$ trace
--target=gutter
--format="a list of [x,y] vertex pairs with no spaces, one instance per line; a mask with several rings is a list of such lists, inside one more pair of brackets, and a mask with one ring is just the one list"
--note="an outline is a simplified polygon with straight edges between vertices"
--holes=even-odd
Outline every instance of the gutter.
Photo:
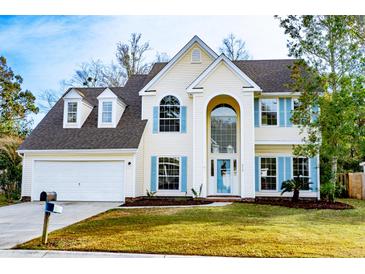
[[132,148],[134,149],[62,149],[42,150],[17,150],[17,152],[20,156],[20,154],[29,153],[48,154],[59,153],[64,153],[68,154],[75,153],[86,154],[93,153],[97,154],[108,153],[116,154],[121,153],[136,153],[138,149]]

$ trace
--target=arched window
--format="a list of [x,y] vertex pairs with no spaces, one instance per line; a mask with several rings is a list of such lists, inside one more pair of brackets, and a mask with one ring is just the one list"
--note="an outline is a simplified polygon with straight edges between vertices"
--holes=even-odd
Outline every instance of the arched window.
[[230,105],[226,104],[219,104],[212,110],[211,115],[211,153],[236,153],[237,133],[237,115],[234,109]]
[[180,130],[180,103],[178,99],[176,97],[169,95],[170,96],[166,96],[161,100],[160,104],[159,119],[159,126],[160,132],[179,132]]

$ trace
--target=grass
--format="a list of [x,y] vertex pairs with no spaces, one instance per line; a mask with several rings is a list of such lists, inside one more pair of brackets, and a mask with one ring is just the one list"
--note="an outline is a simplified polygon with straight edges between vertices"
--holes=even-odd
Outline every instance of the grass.
[[50,234],[48,245],[41,245],[39,238],[20,245],[16,248],[30,249],[74,250],[174,254],[253,257],[365,257],[365,201],[351,200],[341,200],[353,205],[355,209],[338,211],[330,210],[313,210],[297,209],[274,206],[249,204],[234,204],[223,207],[188,208],[122,209],[111,210]]

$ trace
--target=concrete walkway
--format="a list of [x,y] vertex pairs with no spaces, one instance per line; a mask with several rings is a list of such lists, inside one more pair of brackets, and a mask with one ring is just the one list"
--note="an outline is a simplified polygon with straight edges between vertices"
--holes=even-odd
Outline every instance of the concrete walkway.
[[[44,213],[44,202],[30,202],[0,207],[0,249],[8,249],[13,247],[18,244],[22,243],[37,237],[41,237]],[[49,228],[49,232],[65,227],[105,211],[116,207],[120,205],[120,203],[107,202],[56,202],[56,204],[63,207],[63,214],[52,214],[50,218]]]
[[86,252],[64,251],[32,250],[0,250],[0,258],[195,258],[201,256],[183,256],[175,255],[153,254],[147,254],[125,253],[120,253],[98,252]]

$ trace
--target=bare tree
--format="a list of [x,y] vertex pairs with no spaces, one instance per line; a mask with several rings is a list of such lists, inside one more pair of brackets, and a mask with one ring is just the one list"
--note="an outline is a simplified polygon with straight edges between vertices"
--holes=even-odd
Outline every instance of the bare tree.
[[170,58],[166,52],[157,52],[155,58],[155,62],[167,62],[171,59]]
[[245,43],[242,39],[238,38],[232,33],[222,40],[222,45],[219,49],[221,53],[225,54],[227,57],[233,61],[240,60],[245,60],[250,59],[250,56],[246,48]]
[[38,105],[39,108],[41,112],[46,113],[53,107],[62,95],[63,90],[57,90],[59,91],[52,89],[45,89],[40,95],[38,99],[39,100]]
[[91,60],[90,62],[86,62],[81,64],[74,74],[71,79],[65,82],[66,86],[99,87],[112,87],[123,86],[126,80],[126,74],[123,68],[118,65],[114,64],[113,61],[110,65],[106,65],[100,60]]
[[128,43],[123,43],[119,42],[117,45],[117,50],[116,55],[117,59],[120,64],[126,71],[127,77],[136,74],[144,74],[148,72],[150,68],[150,64],[144,62],[144,56],[147,51],[151,49],[148,42],[142,43],[141,38],[142,34],[132,33],[130,39]]

